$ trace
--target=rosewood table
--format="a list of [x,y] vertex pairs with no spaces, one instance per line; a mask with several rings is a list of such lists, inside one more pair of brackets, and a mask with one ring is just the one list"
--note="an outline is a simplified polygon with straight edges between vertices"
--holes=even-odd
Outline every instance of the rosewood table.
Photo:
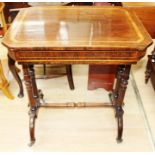
[[43,94],[38,90],[35,79],[35,75],[33,67],[34,64],[90,64],[113,65],[118,65],[117,72],[117,81],[114,90],[110,95],[111,101],[111,106],[115,109],[118,126],[117,142],[122,142],[123,122],[123,110],[122,106],[128,82],[131,65],[137,63],[145,54],[147,47],[152,44],[152,40],[141,23],[133,13],[124,8],[118,7],[86,7],[82,6],[78,7],[72,7],[68,6],[62,7],[57,7],[47,6],[45,7],[34,7],[21,10],[3,39],[3,43],[8,49],[8,54],[10,58],[22,65],[25,83],[29,99],[30,110],[29,113],[30,120],[29,121],[29,126],[31,145],[35,142],[35,120],[37,116],[38,109],[42,106],[41,101]]

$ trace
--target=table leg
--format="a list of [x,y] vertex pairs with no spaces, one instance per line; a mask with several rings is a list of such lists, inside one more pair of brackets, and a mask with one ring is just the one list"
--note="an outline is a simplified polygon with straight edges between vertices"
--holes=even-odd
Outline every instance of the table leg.
[[129,65],[125,65],[123,66],[119,66],[117,76],[117,80],[113,95],[113,103],[115,110],[116,114],[115,115],[117,119],[118,129],[117,142],[122,142],[123,125],[123,114],[124,112],[122,107],[125,94],[128,82],[130,71],[131,66]]
[[148,59],[146,67],[145,76],[145,83],[147,84],[151,76],[152,70],[152,63],[155,63],[155,48],[154,48],[151,55],[148,55]]
[[72,71],[72,66],[70,65],[66,65],[66,69],[68,82],[71,90],[74,90],[74,85]]
[[147,84],[150,78],[152,70],[151,67],[151,56],[149,54],[147,63],[146,67],[145,76],[145,83]]
[[111,95],[115,98],[119,97],[118,96],[118,92],[121,80],[121,75],[123,72],[122,68],[124,67],[120,65],[119,67],[118,65],[117,72],[117,80],[114,91],[113,92]]
[[24,96],[23,89],[22,81],[21,80],[18,74],[18,72],[15,65],[15,61],[8,55],[8,64],[9,68],[17,82],[19,86],[20,91],[19,92],[18,97],[21,98]]
[[29,146],[32,146],[34,144],[35,140],[35,120],[37,117],[38,107],[39,109],[40,104],[38,91],[35,79],[34,68],[33,70],[33,65],[23,65],[23,70],[25,83],[28,95],[30,108],[29,115],[29,126],[30,138],[30,142]]

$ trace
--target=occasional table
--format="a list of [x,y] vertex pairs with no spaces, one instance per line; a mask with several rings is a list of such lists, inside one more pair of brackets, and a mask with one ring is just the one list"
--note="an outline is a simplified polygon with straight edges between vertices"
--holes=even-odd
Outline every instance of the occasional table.
[[42,106],[41,101],[43,95],[39,89],[37,88],[33,66],[35,64],[85,64],[118,65],[117,70],[117,81],[114,90],[110,95],[111,101],[111,106],[115,109],[118,126],[117,142],[122,142],[123,122],[123,110],[122,106],[129,77],[131,65],[137,63],[145,54],[147,47],[152,44],[152,40],[141,23],[133,13],[124,8],[118,7],[97,7],[81,6],[77,7],[63,6],[58,7],[46,6],[43,7],[28,8],[20,11],[3,40],[3,44],[8,48],[8,54],[10,58],[22,65],[25,83],[28,95],[30,108],[29,115],[30,119],[29,122],[29,126],[31,145],[35,142],[35,120],[37,116],[38,109]]

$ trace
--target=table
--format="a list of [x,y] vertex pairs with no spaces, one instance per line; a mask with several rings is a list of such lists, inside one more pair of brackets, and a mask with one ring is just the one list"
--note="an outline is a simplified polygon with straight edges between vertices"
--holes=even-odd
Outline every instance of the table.
[[123,124],[123,114],[124,112],[122,106],[128,82],[131,65],[137,63],[145,54],[147,47],[152,44],[152,40],[143,26],[134,14],[123,8],[119,7],[96,7],[82,6],[78,7],[62,6],[58,7],[46,6],[42,7],[28,8],[20,11],[4,38],[2,42],[8,49],[8,54],[11,59],[22,65],[25,83],[28,95],[30,108],[29,117],[30,145],[34,144],[35,140],[35,120],[37,116],[39,107],[42,107],[41,100],[43,95],[37,88],[33,66],[35,64],[91,64],[118,65],[117,72],[117,81],[114,90],[110,95],[112,108],[114,107],[118,124],[118,130],[117,141],[122,142]]

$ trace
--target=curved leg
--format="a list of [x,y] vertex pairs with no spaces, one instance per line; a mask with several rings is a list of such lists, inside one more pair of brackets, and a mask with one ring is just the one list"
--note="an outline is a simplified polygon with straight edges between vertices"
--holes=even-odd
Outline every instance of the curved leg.
[[38,109],[40,105],[39,96],[37,87],[36,83],[35,78],[34,70],[32,65],[23,65],[23,70],[25,83],[28,95],[30,108],[29,115],[29,126],[30,138],[30,142],[29,146],[32,146],[35,142],[35,120],[37,117]]
[[119,107],[116,107],[116,115],[118,128],[117,140],[116,138],[117,142],[118,143],[119,143],[123,141],[122,139],[123,127],[123,114],[124,112],[121,106],[117,106]]
[[115,99],[114,103],[115,101],[115,106],[114,106],[115,108],[117,121],[118,125],[118,129],[117,142],[122,142],[123,126],[123,116],[124,112],[122,108],[123,102],[125,95],[126,90],[128,83],[129,75],[131,66],[130,65],[126,65],[124,66],[120,66],[118,71],[119,77],[119,79],[117,79],[116,87],[117,89],[117,97],[113,98]]
[[36,113],[36,109],[32,109],[34,108],[30,109],[29,114],[29,125],[30,139],[30,144],[29,142],[28,146],[32,146],[35,142],[35,131],[34,133],[35,129],[35,120],[37,116]]
[[22,98],[24,95],[23,91],[23,87],[22,82],[17,72],[16,65],[15,67],[15,62],[8,54],[8,64],[9,68],[11,71],[18,84],[20,90],[18,96],[20,98]]
[[66,69],[68,82],[71,90],[74,90],[74,85],[72,71],[72,66],[70,65],[66,65]]

